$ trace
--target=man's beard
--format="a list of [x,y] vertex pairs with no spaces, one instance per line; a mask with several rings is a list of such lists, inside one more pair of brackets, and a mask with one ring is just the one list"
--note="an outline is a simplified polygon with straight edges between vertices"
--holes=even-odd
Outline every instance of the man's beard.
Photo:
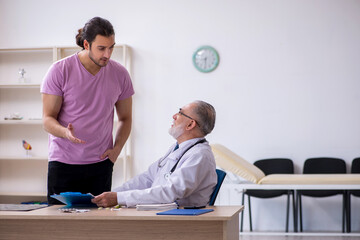
[[179,126],[174,126],[169,129],[169,131],[168,131],[171,136],[176,139],[181,136],[184,132],[185,131],[183,126],[181,125],[177,125]]
[[94,63],[98,66],[101,67],[105,67],[107,65],[108,61],[104,61],[106,62],[104,64],[100,64],[100,60],[98,61],[96,61],[93,57],[91,53],[91,48],[88,55],[89,57],[93,62]]

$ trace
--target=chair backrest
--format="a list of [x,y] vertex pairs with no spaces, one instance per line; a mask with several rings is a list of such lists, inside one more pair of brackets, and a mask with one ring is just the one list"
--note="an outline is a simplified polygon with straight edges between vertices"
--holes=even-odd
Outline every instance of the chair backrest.
[[219,169],[216,169],[217,177],[217,185],[216,185],[214,190],[212,194],[211,195],[210,199],[209,206],[213,206],[214,204],[219,191],[222,184],[226,175],[226,172]]
[[[358,158],[353,159],[351,167],[351,173],[356,173],[356,174],[360,173],[360,157]],[[360,197],[360,190],[351,190],[350,193],[351,194],[355,196]]]
[[254,162],[254,165],[261,169],[264,173],[265,175],[274,174],[289,174],[294,173],[294,167],[293,162],[291,159],[283,158],[271,158],[269,159],[264,159],[258,160]]
[[342,173],[346,173],[346,164],[344,160],[343,159],[327,157],[320,157],[318,158],[311,158],[307,159],[304,163],[303,173],[306,174],[331,174]]
[[352,162],[351,169],[351,173],[360,173],[360,158],[355,158]]

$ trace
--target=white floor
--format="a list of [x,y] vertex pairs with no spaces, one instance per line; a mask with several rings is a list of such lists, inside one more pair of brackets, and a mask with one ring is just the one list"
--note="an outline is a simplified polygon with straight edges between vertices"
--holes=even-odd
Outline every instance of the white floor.
[[253,235],[249,235],[247,236],[240,236],[240,240],[355,240],[360,239],[360,237],[340,236],[265,236]]
[[290,233],[286,234],[284,233],[262,232],[242,232],[244,233],[240,233],[240,240],[360,240],[360,233],[350,233],[346,234],[340,233]]

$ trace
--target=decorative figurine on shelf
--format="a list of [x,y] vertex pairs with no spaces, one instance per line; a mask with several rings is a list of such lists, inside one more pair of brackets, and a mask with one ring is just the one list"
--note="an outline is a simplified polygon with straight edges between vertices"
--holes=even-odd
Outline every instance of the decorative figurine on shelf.
[[4,120],[21,120],[24,118],[19,114],[21,113],[15,113],[17,112],[10,114],[12,115],[6,116],[4,118]]
[[32,148],[31,145],[24,140],[22,141],[23,145],[23,146],[26,151],[26,156],[29,157],[31,156],[29,152]]
[[24,76],[24,75],[26,72],[24,68],[19,68],[19,73],[21,76],[19,79],[19,83],[25,83],[26,81],[25,77]]

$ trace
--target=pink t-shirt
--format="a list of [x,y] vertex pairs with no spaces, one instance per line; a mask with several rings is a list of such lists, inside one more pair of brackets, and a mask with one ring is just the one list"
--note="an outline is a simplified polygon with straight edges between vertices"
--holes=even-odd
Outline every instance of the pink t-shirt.
[[98,162],[104,160],[99,157],[108,149],[113,147],[113,140],[112,136],[114,117],[114,107],[116,102],[131,97],[134,93],[130,77],[126,69],[118,63],[112,60],[108,62],[107,66],[101,68],[99,72],[94,76],[87,71],[81,63],[76,53],[53,64],[48,71],[43,81],[41,91],[43,93],[60,96],[64,99],[57,119],[62,126],[67,127],[68,123],[72,123],[76,137],[87,142],[84,144],[75,144],[64,138],[59,138],[49,134],[49,161],[57,161],[70,164],[89,164]]

